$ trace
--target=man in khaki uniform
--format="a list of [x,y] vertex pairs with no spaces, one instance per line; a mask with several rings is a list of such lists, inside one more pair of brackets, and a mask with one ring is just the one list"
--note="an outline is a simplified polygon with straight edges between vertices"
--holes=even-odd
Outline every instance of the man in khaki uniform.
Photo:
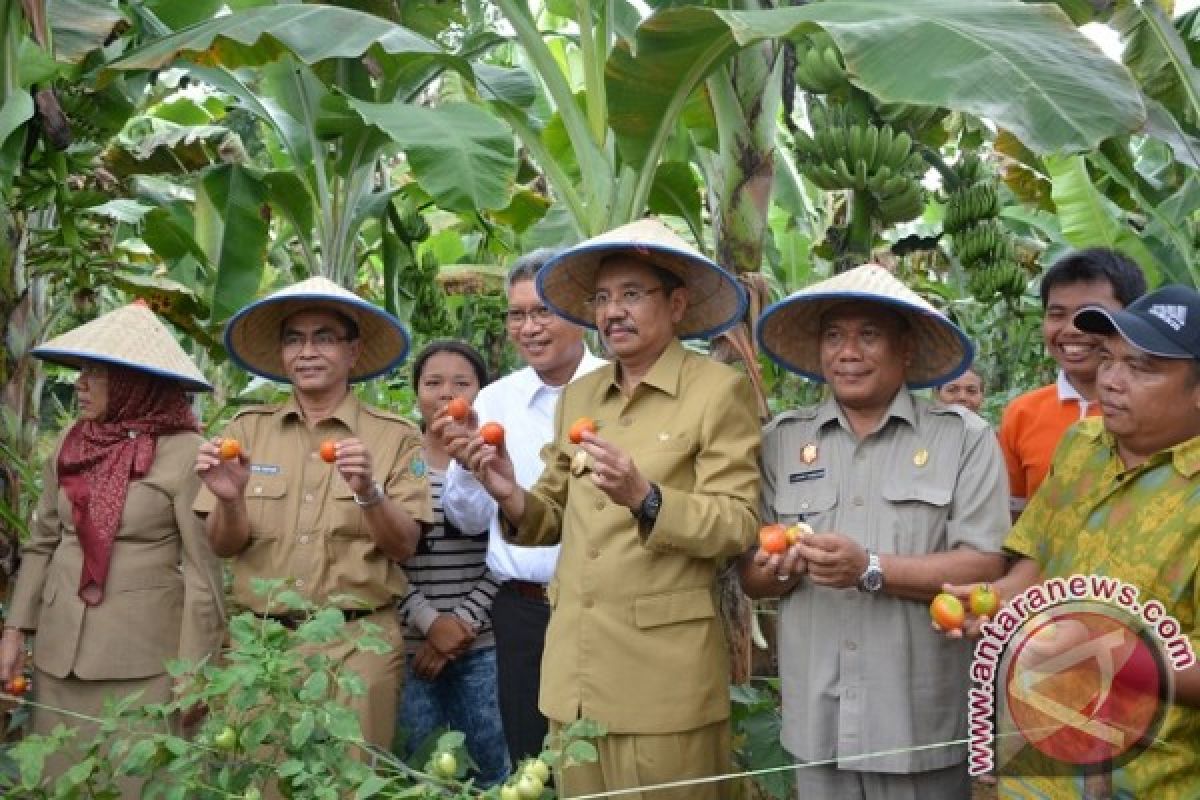
[[[538,275],[538,291],[547,306],[576,324],[597,328],[615,361],[567,385],[557,407],[553,438],[542,451],[546,469],[530,491],[521,489],[506,449],[484,444],[478,435],[466,447],[465,461],[496,500],[519,545],[562,545],[557,570],[547,590],[552,609],[543,664],[540,705],[554,732],[582,717],[602,722],[608,733],[597,742],[600,762],[566,768],[558,779],[564,797],[724,774],[730,762],[728,653],[714,599],[715,576],[722,562],[749,547],[757,528],[758,477],[755,460],[760,441],[754,399],[748,380],[736,371],[683,348],[676,337],[713,335],[734,323],[745,310],[745,297],[730,276],[657,222],[645,219],[585,242],[548,263]],[[716,798],[727,794],[720,782],[621,795],[630,798]],[[567,438],[573,422],[587,415],[599,428],[576,445]]]
[[[403,641],[394,607],[405,586],[401,564],[413,554],[423,524],[432,520],[419,431],[407,421],[360,403],[349,389],[350,382],[369,379],[390,370],[404,359],[409,337],[394,317],[323,278],[314,278],[280,291],[242,310],[229,323],[224,340],[232,359],[254,374],[293,384],[293,395],[284,405],[248,408],[236,417],[221,437],[202,445],[195,467],[205,485],[194,508],[207,517],[206,526],[216,554],[232,558],[234,600],[241,606],[290,626],[298,621],[285,609],[267,608],[267,598],[252,592],[252,578],[282,578],[315,605],[339,604],[351,626],[366,620],[382,629],[393,650],[383,654],[353,651],[351,645],[339,643],[322,648],[329,657],[365,680],[366,694],[341,699],[358,714],[365,741],[388,751],[393,737],[397,697],[403,673]],[[243,453],[236,459],[222,460],[218,449],[222,437],[238,440]],[[333,463],[324,461],[329,442],[334,443]]]
[[780,414],[764,431],[762,462],[764,519],[785,524],[806,523],[816,532],[799,538],[782,556],[752,550],[742,561],[742,584],[751,597],[783,596],[780,613],[780,672],[783,683],[783,743],[802,766],[796,771],[797,797],[878,800],[969,797],[965,746],[952,743],[966,738],[969,645],[943,638],[932,628],[927,605],[944,584],[992,580],[1003,573],[1002,541],[1008,522],[1005,468],[995,437],[981,418],[961,407],[936,407],[908,390],[947,383],[970,365],[973,347],[947,318],[877,265],[867,265],[806,288],[764,311],[757,332],[762,349],[784,367],[829,385],[832,395],[821,405]]

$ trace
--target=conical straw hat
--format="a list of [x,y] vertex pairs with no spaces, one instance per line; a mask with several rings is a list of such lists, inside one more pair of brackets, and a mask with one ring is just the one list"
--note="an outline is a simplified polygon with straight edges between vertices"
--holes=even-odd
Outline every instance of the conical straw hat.
[[211,391],[212,387],[166,327],[152,311],[141,303],[133,303],[107,313],[48,341],[32,350],[34,357],[80,369],[83,361],[94,361],[131,368],[179,382],[189,391]]
[[602,260],[610,255],[626,252],[678,276],[688,288],[689,303],[682,320],[676,328],[676,334],[682,338],[707,338],[719,334],[737,322],[745,312],[748,302],[747,294],[730,274],[698,251],[656,219],[646,218],[608,231],[565,251],[545,264],[537,274],[537,290],[543,301],[558,314],[578,325],[595,329],[595,316],[586,304],[594,291],[596,272]]
[[359,328],[362,351],[350,374],[351,382],[365,381],[387,372],[399,365],[407,355],[410,339],[402,324],[389,313],[325,278],[317,276],[291,285],[245,307],[228,321],[224,336],[226,349],[235,363],[250,372],[278,382],[288,382],[281,354],[281,331],[283,321],[297,312],[327,309],[344,314],[354,320]]
[[902,314],[908,321],[915,338],[913,363],[906,370],[907,384],[911,389],[942,385],[956,378],[970,367],[974,356],[974,348],[963,332],[941,312],[894,277],[886,268],[873,264],[866,264],[804,288],[767,308],[756,323],[759,346],[769,357],[787,369],[819,382],[824,382],[819,357],[819,333],[822,316],[835,306],[856,302],[882,304]]

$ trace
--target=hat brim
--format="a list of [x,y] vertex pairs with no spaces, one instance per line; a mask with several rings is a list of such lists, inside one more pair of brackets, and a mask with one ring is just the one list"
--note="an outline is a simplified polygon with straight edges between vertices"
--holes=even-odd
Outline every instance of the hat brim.
[[558,315],[582,327],[596,329],[596,321],[586,303],[594,291],[596,273],[601,262],[610,255],[627,253],[676,275],[688,289],[688,306],[675,332],[681,338],[711,338],[729,329],[744,316],[749,302],[747,293],[729,273],[713,262],[695,253],[654,243],[617,241],[581,245],[566,251],[548,262],[537,273],[536,288],[540,298]]
[[332,310],[349,316],[358,324],[362,351],[349,376],[351,383],[369,380],[390,372],[403,362],[409,352],[410,338],[402,325],[389,313],[368,301],[323,293],[300,293],[266,297],[242,309],[229,320],[223,337],[226,349],[233,361],[243,369],[265,378],[282,383],[290,383],[283,363],[280,342],[281,327],[285,319],[300,311]]
[[1194,358],[1193,354],[1167,338],[1151,323],[1142,317],[1126,310],[1112,312],[1102,307],[1094,306],[1082,309],[1077,312],[1073,320],[1075,327],[1082,331],[1097,334],[1106,334],[1117,333],[1135,348],[1148,354],[1165,358],[1178,358],[1189,359]]
[[82,369],[84,362],[96,362],[138,371],[180,384],[187,391],[209,392],[214,389],[208,382],[199,380],[191,376],[122,359],[107,354],[91,353],[81,350],[64,351],[40,346],[32,349],[31,354],[40,359],[75,369]]
[[820,367],[819,336],[821,319],[827,311],[838,305],[859,302],[887,307],[902,314],[909,323],[916,339],[913,364],[906,369],[906,385],[912,389],[930,388],[952,381],[969,369],[974,359],[974,347],[964,333],[944,316],[904,301],[872,293],[839,291],[826,293],[816,292],[786,298],[769,306],[758,319],[756,335],[760,349],[785,369],[817,382],[827,382]]

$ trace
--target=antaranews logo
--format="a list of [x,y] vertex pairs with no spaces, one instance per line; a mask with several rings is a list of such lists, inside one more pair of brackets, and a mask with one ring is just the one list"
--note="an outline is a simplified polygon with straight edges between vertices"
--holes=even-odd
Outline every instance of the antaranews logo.
[[1110,770],[1137,756],[1155,737],[1172,696],[1172,671],[1185,669],[1197,661],[1191,643],[1179,624],[1156,599],[1141,603],[1139,588],[1114,578],[1094,574],[1052,579],[1026,590],[983,626],[971,666],[969,772],[976,776],[995,770],[1001,774],[1060,774],[1064,771]]

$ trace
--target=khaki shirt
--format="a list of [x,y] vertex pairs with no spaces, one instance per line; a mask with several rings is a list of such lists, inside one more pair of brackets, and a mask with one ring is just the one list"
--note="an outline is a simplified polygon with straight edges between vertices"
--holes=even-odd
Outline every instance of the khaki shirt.
[[178,658],[194,662],[219,653],[225,626],[219,559],[213,554],[201,520],[191,510],[200,482],[194,467],[201,436],[190,432],[158,436],[152,465],[144,477],[130,482],[113,544],[103,602],[90,608],[78,596],[83,557],[70,502],[57,480],[57,458],[62,439],[43,470],[43,489],[29,539],[23,547],[22,561],[5,624],[38,633],[33,660],[39,669],[60,679],[72,675],[85,680],[130,680],[164,674],[167,661]]
[[[552,610],[543,657],[540,708],[547,717],[563,723],[584,716],[600,721],[613,733],[664,733],[688,731],[729,717],[729,659],[715,600],[715,575],[722,562],[745,551],[756,538],[759,479],[756,464],[760,438],[754,395],[745,375],[672,343],[629,398],[621,394],[613,364],[604,366],[566,386],[556,411],[554,436],[541,452],[546,468],[528,496],[518,542],[527,545],[562,543],[556,576],[547,589]],[[590,471],[573,474],[570,461],[578,448],[566,439],[570,423],[585,414],[596,419],[600,436],[629,454],[645,477],[659,485],[664,499],[655,526],[644,536],[629,509],[613,503],[591,480]]]
[[[393,603],[407,589],[403,569],[377,548],[362,511],[353,500],[353,492],[332,464],[321,461],[318,452],[322,440],[358,437],[370,451],[375,477],[389,497],[421,523],[433,522],[419,431],[408,420],[362,404],[350,393],[330,417],[310,431],[293,396],[282,406],[255,406],[240,413],[226,429],[226,435],[238,439],[251,459],[251,474],[245,490],[251,536],[245,549],[231,559],[235,602],[258,613],[266,612],[266,598],[252,592],[252,578],[292,578],[295,590],[317,605],[334,604],[351,610],[360,606],[339,595],[350,595],[370,609]],[[215,509],[216,499],[205,486],[196,500],[195,511],[205,515]]]
[[[878,431],[858,442],[836,401],[781,414],[764,428],[763,457],[764,519],[786,523],[804,520],[818,532],[835,531],[855,539],[865,547],[882,554],[923,555],[962,546],[999,553],[1008,524],[1008,490],[1004,462],[995,438],[983,420],[961,407],[937,408],[901,389]],[[817,586],[804,579],[781,604],[780,657],[784,711],[783,744],[797,759],[808,762],[916,747],[966,738],[968,670],[972,649],[970,641],[948,639],[932,629],[927,603]],[[840,763],[840,768],[873,772],[914,772],[942,768],[965,760],[965,748],[961,745],[897,753]]]

